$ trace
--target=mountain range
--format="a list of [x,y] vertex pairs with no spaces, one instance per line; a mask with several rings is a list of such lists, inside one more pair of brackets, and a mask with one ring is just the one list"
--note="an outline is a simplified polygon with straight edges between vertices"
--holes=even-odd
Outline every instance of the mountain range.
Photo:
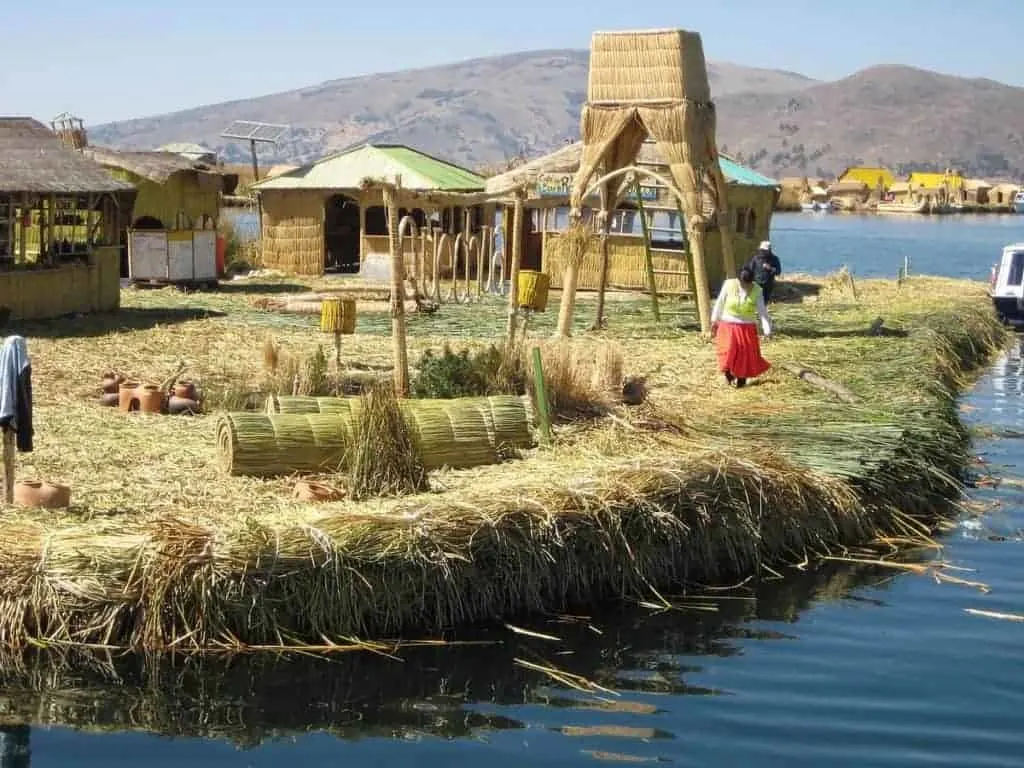
[[[147,150],[175,141],[196,142],[217,150],[227,163],[248,162],[249,145],[219,137],[234,119],[287,124],[291,128],[277,144],[259,146],[260,163],[304,163],[362,141],[404,143],[474,169],[501,167],[518,158],[540,155],[578,137],[580,108],[586,97],[588,51],[546,50],[489,57],[435,67],[328,81],[293,91],[199,107],[173,113],[88,127],[92,144]],[[836,81],[820,81],[792,72],[709,61],[709,78],[719,114],[717,139],[721,148],[763,173],[779,178],[788,175],[832,177],[848,165],[884,165],[898,172],[959,168],[972,175],[1014,178],[1024,177],[1024,89],[988,80],[963,78],[904,66],[877,66]]]

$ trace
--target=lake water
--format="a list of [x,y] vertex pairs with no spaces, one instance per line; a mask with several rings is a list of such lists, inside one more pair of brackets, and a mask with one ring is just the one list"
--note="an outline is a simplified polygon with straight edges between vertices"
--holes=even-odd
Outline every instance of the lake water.
[[[1024,757],[1024,624],[971,614],[965,608],[1023,615],[1024,484],[972,490],[975,501],[994,506],[984,518],[967,520],[945,538],[943,558],[969,570],[955,575],[989,585],[991,592],[875,567],[834,563],[778,581],[748,584],[716,602],[717,612],[692,610],[656,613],[638,606],[618,606],[593,616],[522,620],[530,629],[559,638],[557,642],[512,634],[504,629],[480,630],[465,639],[502,640],[503,644],[403,651],[403,662],[370,655],[317,659],[196,660],[145,672],[133,663],[83,666],[61,675],[41,664],[33,671],[42,693],[17,690],[23,676],[11,675],[0,691],[0,715],[21,712],[29,725],[68,713],[98,733],[59,727],[7,728],[0,746],[0,766],[159,766],[224,767],[376,765],[592,766],[596,763],[662,763],[686,766],[1022,766]],[[1024,217],[877,218],[796,214],[777,217],[772,239],[787,271],[826,272],[848,263],[860,276],[894,275],[908,254],[912,270],[983,279],[1003,244],[1024,238]],[[1019,343],[965,397],[965,419],[990,426],[1024,432],[1024,354]],[[998,474],[1024,476],[1024,439],[980,441],[974,451]],[[594,695],[574,690],[522,665],[521,660],[560,667],[614,692]]]

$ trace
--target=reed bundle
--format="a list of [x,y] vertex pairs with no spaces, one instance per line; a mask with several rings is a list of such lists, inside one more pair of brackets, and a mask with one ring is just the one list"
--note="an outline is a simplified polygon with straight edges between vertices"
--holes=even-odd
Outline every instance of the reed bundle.
[[347,453],[354,444],[354,419],[350,416],[339,414],[290,414],[274,416],[251,413],[231,413],[220,416],[216,429],[219,466],[224,472],[235,475],[274,476],[300,472],[312,473],[337,471],[345,465]]
[[[221,417],[217,429],[219,464],[226,473],[237,475],[273,476],[298,472],[334,471],[348,464],[346,453],[357,446],[355,430],[360,430],[365,403],[357,398],[321,398],[294,396],[271,396],[267,407],[281,409],[276,413],[254,414],[231,414]],[[513,395],[449,400],[402,400],[398,406],[428,469],[467,468],[496,463],[512,451],[533,446],[530,415],[523,400]]]

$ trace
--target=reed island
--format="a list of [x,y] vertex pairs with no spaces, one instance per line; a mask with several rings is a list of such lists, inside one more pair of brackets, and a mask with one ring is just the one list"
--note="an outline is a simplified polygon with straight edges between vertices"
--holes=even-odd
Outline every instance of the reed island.
[[[150,649],[314,645],[349,637],[428,637],[456,625],[628,596],[648,599],[687,587],[776,572],[841,548],[880,540],[918,540],[942,519],[958,496],[968,437],[958,418],[956,395],[1005,339],[981,284],[924,277],[900,281],[857,281],[842,275],[822,280],[788,278],[770,307],[777,331],[763,349],[774,368],[744,390],[724,387],[691,303],[662,302],[657,322],[646,297],[609,296],[606,329],[587,333],[594,298],[580,295],[572,339],[552,340],[558,299],[532,318],[520,355],[540,347],[554,426],[550,444],[536,444],[536,389],[529,376],[503,376],[516,366],[501,360],[506,304],[493,298],[407,316],[413,391],[443,397],[446,383],[472,381],[478,392],[522,401],[533,439],[484,464],[494,427],[461,416],[466,432],[452,437],[482,457],[469,468],[424,468],[427,483],[402,495],[361,497],[376,461],[354,456],[315,477],[346,495],[334,501],[295,497],[297,474],[232,474],[223,438],[225,412],[265,418],[295,391],[341,398],[375,378],[390,379],[392,364],[388,294],[352,288],[358,319],[355,333],[342,336],[340,367],[315,315],[279,311],[281,291],[318,288],[318,284],[238,282],[215,294],[183,294],[173,289],[126,291],[122,311],[25,326],[36,385],[36,450],[20,456],[19,475],[59,480],[72,488],[72,505],[65,510],[4,509],[5,556],[0,562],[0,636],[6,646],[89,644]],[[202,391],[202,414],[174,416],[124,412],[98,403],[99,383],[109,369],[145,382],[187,377]],[[394,422],[386,406],[360,428],[380,464],[393,468]],[[273,440],[291,441],[297,457],[301,439],[279,434],[261,438],[264,455],[281,457]],[[622,403],[623,381],[647,392],[641,405]],[[435,428],[423,417],[404,439]],[[836,386],[810,384],[807,371]],[[422,455],[420,467],[439,464]]]

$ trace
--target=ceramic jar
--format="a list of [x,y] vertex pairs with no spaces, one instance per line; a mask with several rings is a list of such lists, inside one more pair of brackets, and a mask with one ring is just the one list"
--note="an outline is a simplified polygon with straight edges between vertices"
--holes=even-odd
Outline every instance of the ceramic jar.
[[173,386],[172,395],[177,398],[194,401],[197,399],[196,394],[196,388],[193,382],[187,381],[180,381]]
[[175,395],[171,395],[168,401],[168,412],[173,415],[186,414],[194,414],[199,412],[199,405],[195,399],[182,397]]
[[138,410],[143,413],[152,414],[158,414],[162,412],[164,404],[164,394],[158,385],[154,384],[144,384],[136,388],[135,393],[135,398],[138,402]]
[[106,394],[117,394],[121,385],[125,380],[124,376],[113,371],[110,371],[104,374],[102,381],[102,391]]
[[139,386],[138,382],[130,381],[125,381],[120,384],[119,389],[119,409],[124,412],[138,409],[137,392]]
[[301,480],[296,483],[293,493],[294,497],[300,501],[312,503],[319,502],[336,501],[344,498],[344,491],[324,483],[305,480]]
[[14,492],[14,502],[21,506],[52,509],[68,507],[70,503],[70,488],[64,485],[35,480],[23,480],[15,483]]

